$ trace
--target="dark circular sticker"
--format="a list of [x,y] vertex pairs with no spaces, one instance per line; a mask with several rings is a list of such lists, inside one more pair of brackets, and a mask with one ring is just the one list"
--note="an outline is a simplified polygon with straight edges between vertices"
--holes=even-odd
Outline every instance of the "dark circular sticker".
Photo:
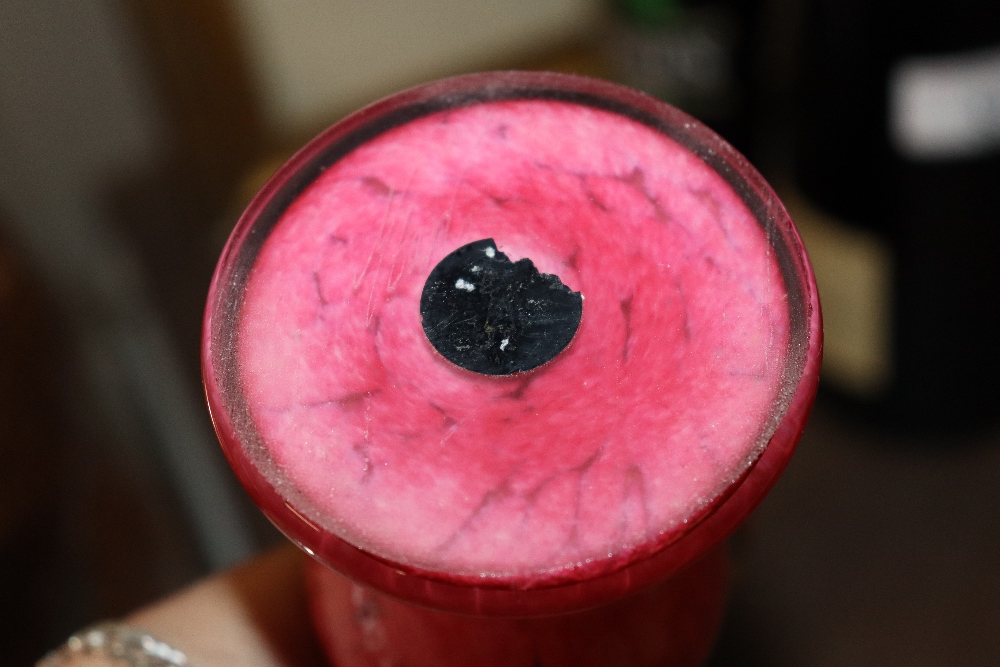
[[420,304],[423,330],[434,348],[448,360],[467,370],[487,375],[508,375],[532,370],[548,362],[565,349],[575,335],[582,317],[582,294],[571,290],[555,275],[539,273],[531,260],[526,258],[513,262],[497,248],[493,239],[484,239],[460,247],[440,261],[425,281]]

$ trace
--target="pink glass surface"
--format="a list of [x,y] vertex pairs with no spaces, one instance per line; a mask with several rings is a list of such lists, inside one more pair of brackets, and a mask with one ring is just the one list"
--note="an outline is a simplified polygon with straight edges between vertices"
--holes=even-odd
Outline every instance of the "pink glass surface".
[[[223,447],[240,480],[275,524],[316,558],[349,576],[403,599],[443,610],[508,615],[538,615],[581,609],[609,601],[666,577],[711,550],[753,510],[784,468],[804,425],[816,387],[821,345],[819,307],[811,270],[794,228],[772,191],[747,162],[712,132],[678,110],[634,91],[586,78],[536,73],[492,73],[445,80],[398,94],[346,118],[306,146],[271,179],[240,220],[217,268],[206,311],[203,364],[210,409]],[[439,260],[458,247],[486,237],[514,261],[525,257],[584,296],[583,320],[570,345],[551,362],[526,373],[498,377],[466,372],[437,354],[421,329],[419,299],[424,280]]]

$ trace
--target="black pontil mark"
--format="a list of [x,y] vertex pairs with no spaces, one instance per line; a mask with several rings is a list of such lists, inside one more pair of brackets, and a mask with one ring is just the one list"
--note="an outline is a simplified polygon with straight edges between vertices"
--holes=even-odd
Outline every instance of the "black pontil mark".
[[577,331],[582,315],[582,295],[567,288],[556,275],[539,273],[529,258],[513,262],[497,248],[493,239],[485,239],[462,246],[441,260],[428,277],[423,290],[420,305],[423,329],[434,348],[448,360],[467,370],[487,375],[499,376],[529,371],[548,362],[565,349]]

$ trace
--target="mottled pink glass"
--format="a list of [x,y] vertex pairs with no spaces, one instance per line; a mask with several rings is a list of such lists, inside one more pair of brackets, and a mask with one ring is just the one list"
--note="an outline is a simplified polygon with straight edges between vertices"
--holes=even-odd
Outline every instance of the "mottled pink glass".
[[[317,560],[340,574],[317,565],[308,569],[317,626],[331,658],[337,665],[698,664],[708,653],[724,607],[726,568],[721,543],[755,508],[782,472],[804,427],[816,391],[822,344],[819,302],[809,261],[788,215],[768,185],[743,157],[705,126],[671,106],[633,90],[587,78],[547,73],[501,72],[458,77],[408,90],[376,103],[334,125],[302,149],[271,178],[240,219],[224,251],[211,286],[204,324],[203,370],[210,411],[226,456],[246,489],[274,524]],[[478,574],[446,560],[440,568],[423,555],[401,556],[363,541],[364,529],[339,529],[341,517],[326,516],[324,501],[297,488],[296,467],[283,464],[260,414],[267,397],[241,355],[241,334],[251,341],[255,330],[242,321],[246,311],[258,313],[261,289],[252,276],[280,268],[283,255],[266,244],[273,232],[309,206],[321,206],[329,174],[352,169],[367,146],[376,152],[394,150],[393,138],[440,120],[441,127],[496,110],[530,124],[531,110],[582,115],[620,137],[653,133],[666,138],[718,182],[716,194],[698,192],[713,207],[727,196],[750,213],[764,242],[759,249],[735,240],[730,242],[774,265],[781,287],[781,342],[763,356],[779,359],[773,401],[753,429],[760,442],[750,461],[677,526],[659,531],[612,554],[545,573],[528,568]],[[645,163],[642,170],[624,171],[613,185],[642,195],[668,225],[671,202],[658,202],[653,182],[671,167]],[[587,309],[599,312],[599,301],[585,302],[581,333],[544,373],[556,373],[602,340]],[[566,168],[567,177],[545,182],[539,202],[559,183],[579,180],[586,195],[581,204],[607,212],[616,192]],[[364,177],[364,199],[344,201],[375,201],[405,188],[389,182],[395,167],[425,168],[424,161],[400,149],[402,164],[392,163],[385,178]],[[512,246],[550,248],[557,259],[561,256],[543,221],[520,231]],[[511,382],[511,394],[519,397],[527,384],[511,378],[485,379],[447,375],[479,392]],[[500,246],[511,225],[476,222],[478,237],[495,236]],[[578,271],[581,284],[599,285],[601,268]],[[370,429],[398,429],[390,410]],[[433,368],[428,381],[450,371],[428,352]],[[600,255],[601,236],[591,234],[585,253]],[[441,224],[432,214],[418,231],[428,236]],[[316,297],[325,306],[332,299],[316,276]],[[487,193],[500,217],[508,199]],[[658,432],[640,434],[654,456]],[[364,392],[335,400],[342,406],[366,399]],[[378,327],[394,327],[390,310],[384,311]],[[380,252],[396,257],[398,248],[381,245]],[[632,297],[621,305],[627,323]],[[629,331],[630,336],[657,336],[655,332]],[[295,302],[298,292],[289,287],[287,299]],[[624,272],[624,262],[605,269]],[[332,363],[330,374],[345,372]],[[405,514],[405,506],[385,510]],[[719,271],[738,271],[737,263]],[[477,184],[490,182],[489,172]]]

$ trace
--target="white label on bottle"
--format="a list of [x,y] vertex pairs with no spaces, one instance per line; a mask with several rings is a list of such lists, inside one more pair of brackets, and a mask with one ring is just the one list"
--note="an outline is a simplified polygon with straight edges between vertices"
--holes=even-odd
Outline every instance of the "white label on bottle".
[[889,131],[893,146],[904,156],[918,160],[952,159],[977,156],[1000,148],[1000,47],[985,50],[944,56],[912,57],[900,61],[890,70],[889,87]]

